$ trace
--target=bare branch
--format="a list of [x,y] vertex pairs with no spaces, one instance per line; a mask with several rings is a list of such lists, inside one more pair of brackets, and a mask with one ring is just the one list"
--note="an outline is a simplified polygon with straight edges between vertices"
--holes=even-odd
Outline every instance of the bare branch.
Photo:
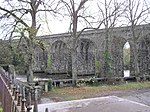
[[63,0],[60,1],[65,4],[65,6],[67,9],[70,15],[72,15],[73,12],[71,8],[68,3]]
[[4,8],[0,7],[0,10],[2,10],[8,13],[12,16],[17,20],[22,23],[25,27],[29,27],[23,20],[18,17],[16,16],[18,15],[16,15],[10,11]]
[[77,14],[81,9],[82,9],[84,5],[88,0],[81,0],[81,1],[76,11]]

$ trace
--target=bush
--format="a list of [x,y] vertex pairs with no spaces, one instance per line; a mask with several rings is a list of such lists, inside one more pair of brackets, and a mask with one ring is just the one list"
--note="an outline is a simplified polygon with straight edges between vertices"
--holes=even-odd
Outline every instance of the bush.
[[49,79],[48,84],[48,91],[51,91],[53,88],[52,82],[53,83],[52,79]]
[[83,79],[78,81],[77,84],[79,86],[85,85],[89,85],[93,86],[98,85],[98,82],[96,78],[94,77],[92,77],[87,80]]

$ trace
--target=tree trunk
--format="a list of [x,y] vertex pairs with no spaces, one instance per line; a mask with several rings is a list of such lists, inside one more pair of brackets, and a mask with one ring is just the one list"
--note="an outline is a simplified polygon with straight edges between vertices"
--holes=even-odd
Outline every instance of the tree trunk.
[[111,78],[110,71],[110,64],[109,59],[110,61],[109,57],[110,59],[109,54],[110,56],[109,45],[109,32],[110,34],[109,29],[109,23],[108,25],[109,22],[108,17],[108,13],[107,0],[105,0],[105,19],[106,17],[105,24],[105,45],[104,60],[104,74],[107,78]]
[[77,54],[76,50],[73,49],[71,52],[72,62],[72,80],[73,86],[77,86],[76,85],[77,81],[76,83],[77,79]]
[[77,74],[77,43],[78,39],[77,34],[77,20],[78,22],[77,12],[72,13],[74,14],[73,17],[73,30],[72,34],[73,38],[73,42],[71,54],[72,58],[72,76],[73,86],[76,86]]
[[31,35],[29,37],[31,38],[27,41],[28,47],[28,52],[27,50],[28,54],[28,55],[27,59],[28,58],[27,62],[28,60],[27,65],[27,71],[28,69],[27,74],[27,81],[30,83],[34,82],[33,81],[33,65],[34,59],[33,61],[34,57],[33,59],[34,54],[34,50],[33,45],[34,44],[32,38],[33,40],[33,36],[35,39],[36,36],[35,35],[37,34],[33,33],[28,34]]
[[136,77],[138,78],[139,76],[139,72],[138,59],[138,55],[137,42],[137,38],[135,34],[135,28],[134,21],[132,21],[132,27],[131,25],[133,39],[133,49],[134,63],[134,72]]
[[[139,76],[139,71],[138,58],[138,54],[137,50],[136,41],[133,46],[133,50],[134,60],[134,70],[136,78],[140,77]],[[137,81],[138,81],[138,80],[137,79]]]
[[32,64],[30,64],[29,63],[28,67],[27,71],[28,69],[27,74],[27,82],[32,83],[33,83],[33,69],[32,71],[33,67],[32,69]]
[[108,29],[106,27],[105,31],[106,30],[105,34],[106,32],[105,37],[105,46],[104,59],[104,73],[107,78],[109,75],[109,63],[108,62],[109,58],[108,60],[109,56],[108,58],[109,54],[109,42],[108,37],[109,39],[108,34]]

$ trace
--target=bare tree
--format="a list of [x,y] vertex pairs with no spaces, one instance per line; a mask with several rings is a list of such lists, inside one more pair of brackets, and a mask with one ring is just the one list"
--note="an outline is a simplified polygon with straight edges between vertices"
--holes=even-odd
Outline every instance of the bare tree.
[[[64,15],[64,16],[68,16],[70,19],[70,28],[71,38],[73,39],[71,49],[70,47],[71,51],[71,53],[72,61],[71,59],[72,63],[71,61],[72,69],[72,73],[73,85],[76,85],[77,75],[77,66],[76,68],[77,64],[76,62],[77,60],[77,55],[76,50],[78,46],[79,36],[80,38],[81,33],[87,29],[93,28],[91,27],[91,23],[88,20],[88,18],[92,18],[92,16],[87,14],[86,12],[87,8],[86,3],[91,2],[88,0],[76,0],[78,1],[74,0],[60,0],[64,7],[67,13],[65,14]],[[86,27],[85,27],[80,30],[79,29],[79,22],[83,20],[86,24]]]
[[132,35],[133,47],[133,52],[134,60],[133,58],[134,70],[135,76],[137,77],[139,76],[139,72],[138,57],[137,52],[138,54],[138,43],[137,39],[138,40],[140,36],[140,34],[142,30],[138,32],[138,33],[137,35],[136,26],[139,25],[140,25],[147,22],[149,14],[149,9],[150,9],[149,5],[148,5],[146,0],[127,0],[126,3],[126,10],[124,14],[124,16],[127,21],[127,25],[131,26],[130,27],[131,35]]
[[122,7],[124,3],[125,2],[119,2],[116,0],[106,0],[103,2],[99,1],[98,5],[99,9],[99,15],[100,19],[99,22],[99,26],[97,27],[104,27],[105,31],[105,41],[104,46],[105,44],[104,51],[104,75],[107,77],[111,77],[111,71],[112,67],[111,62],[112,58],[111,60],[111,47],[112,35],[112,31],[113,29],[117,24],[119,18],[124,11],[122,8]]
[[[8,0],[3,2],[3,5],[0,6],[0,10],[1,14],[0,18],[1,22],[3,21],[4,25],[3,23],[1,27],[6,31],[2,31],[7,35],[3,35],[6,37],[11,39],[16,38],[24,39],[24,43],[26,44],[27,63],[27,72],[28,70],[27,76],[27,80],[28,82],[32,82],[33,80],[33,70],[34,52],[34,46],[36,45],[40,45],[40,47],[44,49],[43,43],[39,40],[36,37],[41,25],[42,24],[38,24],[39,17],[41,13],[39,12],[45,12],[54,13],[54,15],[57,11],[57,4],[55,4],[55,0],[49,1],[51,0],[12,0]],[[54,4],[55,8],[53,6]]]

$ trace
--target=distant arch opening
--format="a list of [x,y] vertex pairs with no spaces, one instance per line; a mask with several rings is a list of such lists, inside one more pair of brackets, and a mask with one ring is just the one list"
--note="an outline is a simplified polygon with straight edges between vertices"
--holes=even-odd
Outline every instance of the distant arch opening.
[[51,61],[51,65],[52,63],[51,68],[51,72],[54,73],[67,73],[68,67],[68,49],[66,44],[62,41],[57,41],[52,44]]
[[150,34],[145,36],[139,41],[138,52],[138,58],[139,62],[138,60],[139,65],[140,75],[144,77],[145,77],[145,76],[150,74],[150,37],[149,39],[150,35]]
[[78,43],[77,54],[77,66],[78,64],[77,68],[79,76],[80,75],[84,75],[82,74],[86,75],[90,75],[95,74],[95,49],[96,49],[95,45],[91,40],[87,39],[80,39]]
[[123,65],[124,69],[124,77],[129,77],[130,75],[130,62],[131,58],[130,60],[131,55],[131,51],[129,42],[127,42],[124,44],[123,51],[123,63],[124,67]]
[[45,71],[45,70],[47,66],[47,60],[46,62],[47,58],[47,50],[44,50],[37,46],[36,47],[34,51],[35,51],[34,54],[35,52],[35,56],[34,61],[35,59],[34,64],[34,71],[37,72],[41,71]]

